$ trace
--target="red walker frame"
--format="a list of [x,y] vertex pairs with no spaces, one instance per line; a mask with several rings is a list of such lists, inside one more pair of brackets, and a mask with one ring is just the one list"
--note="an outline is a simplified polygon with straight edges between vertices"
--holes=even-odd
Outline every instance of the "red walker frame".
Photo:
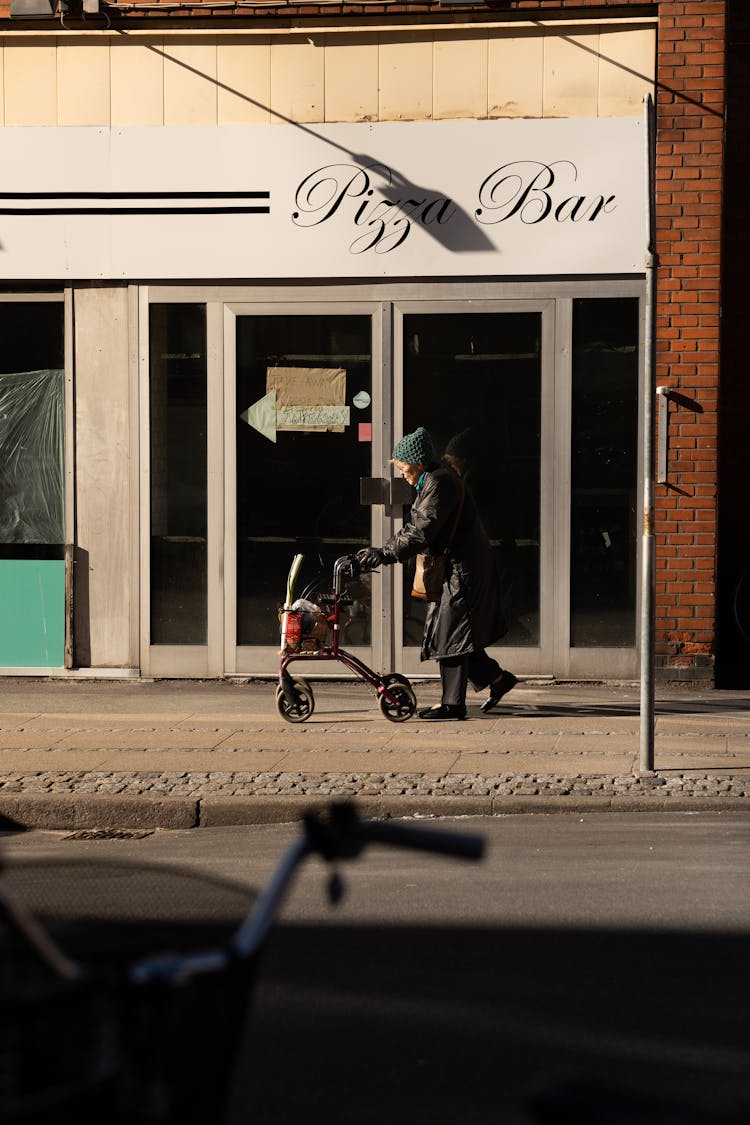
[[[309,651],[288,651],[284,645],[284,635],[282,623],[282,644],[278,686],[276,694],[277,706],[283,718],[291,722],[301,722],[310,717],[315,706],[311,686],[305,680],[294,680],[287,669],[293,661],[339,661],[368,685],[376,695],[382,712],[390,721],[401,722],[411,717],[416,709],[416,699],[409,680],[396,672],[382,676],[375,672],[359,658],[340,645],[341,625],[341,607],[346,604],[343,593],[344,577],[357,577],[361,570],[354,556],[343,556],[335,561],[333,571],[333,593],[322,600],[324,605],[329,602],[330,610],[327,619],[331,634],[331,643]],[[285,605],[282,615],[289,610]],[[304,698],[298,698],[301,689]]]

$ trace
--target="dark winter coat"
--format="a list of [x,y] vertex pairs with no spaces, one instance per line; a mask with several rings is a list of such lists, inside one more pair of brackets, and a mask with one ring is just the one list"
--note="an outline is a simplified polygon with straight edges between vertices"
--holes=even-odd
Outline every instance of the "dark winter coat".
[[422,660],[464,655],[480,651],[498,640],[508,630],[502,609],[494,555],[470,494],[453,468],[441,466],[427,472],[412,506],[411,520],[382,546],[386,562],[403,562],[421,553],[442,554],[449,541],[463,493],[464,499],[458,525],[446,563],[446,575],[440,602],[430,603],[425,624],[421,656]]

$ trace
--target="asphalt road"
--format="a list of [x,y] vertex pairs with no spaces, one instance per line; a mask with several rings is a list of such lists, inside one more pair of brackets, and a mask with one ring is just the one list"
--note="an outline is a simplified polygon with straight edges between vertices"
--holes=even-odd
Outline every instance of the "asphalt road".
[[[618,814],[606,813],[451,821],[450,827],[485,833],[488,855],[480,865],[376,848],[345,872],[350,893],[334,912],[324,900],[324,872],[315,861],[303,872],[265,956],[232,1096],[231,1123],[336,1119],[355,1122],[595,1122],[750,1121],[750,977],[746,964],[750,925],[750,817],[730,814]],[[212,927],[230,927],[246,907],[246,887],[261,884],[294,831],[287,825],[152,834],[141,839],[75,840],[55,832],[0,838],[11,881],[54,914],[86,916],[87,922],[71,939],[85,954],[104,936],[113,942],[143,941],[145,916],[203,938]],[[195,1038],[205,1035],[205,1051],[226,1049],[216,1019],[208,1028],[196,1013]],[[172,868],[162,885],[142,869],[155,861]]]

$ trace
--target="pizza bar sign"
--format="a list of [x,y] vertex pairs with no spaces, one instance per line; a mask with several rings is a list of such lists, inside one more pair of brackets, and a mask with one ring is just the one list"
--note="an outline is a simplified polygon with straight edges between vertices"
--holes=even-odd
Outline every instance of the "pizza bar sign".
[[[340,212],[347,215],[358,232],[349,245],[349,253],[360,254],[370,251],[381,254],[393,252],[405,242],[414,226],[446,226],[457,214],[457,204],[449,197],[411,191],[408,186],[400,189],[391,169],[378,164],[367,168],[335,163],[316,170],[304,179],[296,190],[293,222],[302,227],[320,226]],[[492,171],[479,186],[474,217],[481,226],[499,225],[514,219],[523,224],[593,222],[612,213],[617,205],[616,193],[582,194],[574,191],[579,169],[571,160],[548,163],[528,160],[510,162]]]
[[395,122],[372,124],[122,128],[0,128],[0,279],[273,279],[624,274],[643,272],[648,213],[643,120],[632,118],[517,121]]

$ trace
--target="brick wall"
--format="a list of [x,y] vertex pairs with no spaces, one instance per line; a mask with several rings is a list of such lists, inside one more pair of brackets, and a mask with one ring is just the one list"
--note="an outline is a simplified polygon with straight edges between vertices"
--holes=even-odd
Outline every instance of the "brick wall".
[[657,104],[656,217],[657,242],[656,379],[677,393],[669,406],[669,443],[668,484],[656,487],[657,588],[656,633],[657,664],[667,678],[699,680],[713,676],[715,625],[717,522],[717,412],[719,373],[720,276],[724,90],[724,0],[684,0],[659,4]]

